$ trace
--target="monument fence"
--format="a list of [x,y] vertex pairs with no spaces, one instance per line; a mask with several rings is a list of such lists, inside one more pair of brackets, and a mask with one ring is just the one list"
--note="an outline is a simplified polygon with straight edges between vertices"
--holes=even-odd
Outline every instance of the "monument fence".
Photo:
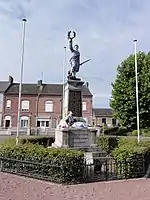
[[[131,161],[130,163],[126,162],[118,163],[113,159],[110,157],[98,157],[100,158],[95,158],[94,163],[91,164],[85,163],[84,172],[83,176],[79,181],[79,183],[95,182],[100,181],[118,180],[123,179],[136,178],[140,178],[146,176],[147,172],[146,168],[145,167],[146,164],[144,159],[142,160],[136,160],[136,163],[138,167],[135,167],[131,166]],[[8,158],[0,157],[0,171],[3,172],[15,174],[28,177],[44,180],[59,183],[61,183],[61,180],[57,179],[56,178],[53,174],[54,170],[59,173],[65,173],[63,170],[63,164],[62,166],[55,164],[50,164],[34,162],[28,162],[30,161],[12,159]]]

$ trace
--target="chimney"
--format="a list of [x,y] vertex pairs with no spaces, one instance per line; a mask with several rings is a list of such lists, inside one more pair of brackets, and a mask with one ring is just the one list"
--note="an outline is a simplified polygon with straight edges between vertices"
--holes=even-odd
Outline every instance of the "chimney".
[[85,85],[88,89],[89,87],[89,82],[86,82]]
[[41,86],[42,84],[42,80],[38,80],[38,85]]
[[38,80],[38,84],[37,84],[39,88],[40,93],[41,92],[43,88],[42,81],[43,80]]
[[12,84],[13,82],[13,77],[9,75],[9,83]]

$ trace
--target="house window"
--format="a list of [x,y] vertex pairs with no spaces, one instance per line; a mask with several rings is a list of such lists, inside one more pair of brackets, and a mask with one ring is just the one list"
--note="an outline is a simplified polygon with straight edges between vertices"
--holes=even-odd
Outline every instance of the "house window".
[[11,116],[5,116],[4,121],[4,127],[7,128],[11,127]]
[[29,110],[29,101],[22,101],[22,103],[21,107],[23,112],[28,112]]
[[116,123],[116,119],[113,118],[112,121],[112,125],[114,125],[115,127]]
[[49,120],[38,120],[37,123],[37,127],[41,127],[41,128],[45,127],[49,127]]
[[27,128],[29,123],[29,118],[26,116],[22,116],[21,119],[21,123],[20,123],[22,128]]
[[85,111],[87,110],[87,107],[86,102],[82,102],[82,110]]
[[6,108],[9,109],[11,108],[11,100],[7,100],[6,104]]
[[106,124],[106,118],[102,118],[102,124]]
[[45,112],[53,112],[53,101],[46,101],[45,104]]
[[49,121],[46,121],[46,127],[49,127]]

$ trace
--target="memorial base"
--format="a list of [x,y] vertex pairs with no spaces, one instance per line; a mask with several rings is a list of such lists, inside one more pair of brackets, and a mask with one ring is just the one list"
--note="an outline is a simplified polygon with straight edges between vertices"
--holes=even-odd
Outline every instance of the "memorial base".
[[96,137],[96,133],[97,131],[96,129],[78,128],[67,128],[65,129],[56,129],[55,132],[55,142],[51,145],[54,147],[64,147],[71,148],[84,149],[95,148],[96,146],[95,141]]

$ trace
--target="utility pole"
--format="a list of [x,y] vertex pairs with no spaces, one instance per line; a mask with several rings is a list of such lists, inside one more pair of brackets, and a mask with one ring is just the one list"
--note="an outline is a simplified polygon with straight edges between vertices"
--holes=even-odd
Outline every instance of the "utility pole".
[[137,40],[136,39],[132,42],[134,42],[134,47],[135,61],[135,70],[136,84],[136,100],[137,114],[137,125],[138,139],[138,144],[140,141],[140,129],[139,122],[140,124],[139,119],[139,105],[138,90],[138,76],[137,61]]
[[16,145],[17,145],[19,141],[19,137],[20,121],[20,114],[21,100],[22,84],[23,75],[24,59],[24,54],[25,38],[25,27],[27,20],[28,19],[23,18],[22,20],[23,24],[23,28],[22,43],[22,49],[21,58],[21,62],[20,77],[19,90],[18,105],[18,113],[17,128],[16,141]]

